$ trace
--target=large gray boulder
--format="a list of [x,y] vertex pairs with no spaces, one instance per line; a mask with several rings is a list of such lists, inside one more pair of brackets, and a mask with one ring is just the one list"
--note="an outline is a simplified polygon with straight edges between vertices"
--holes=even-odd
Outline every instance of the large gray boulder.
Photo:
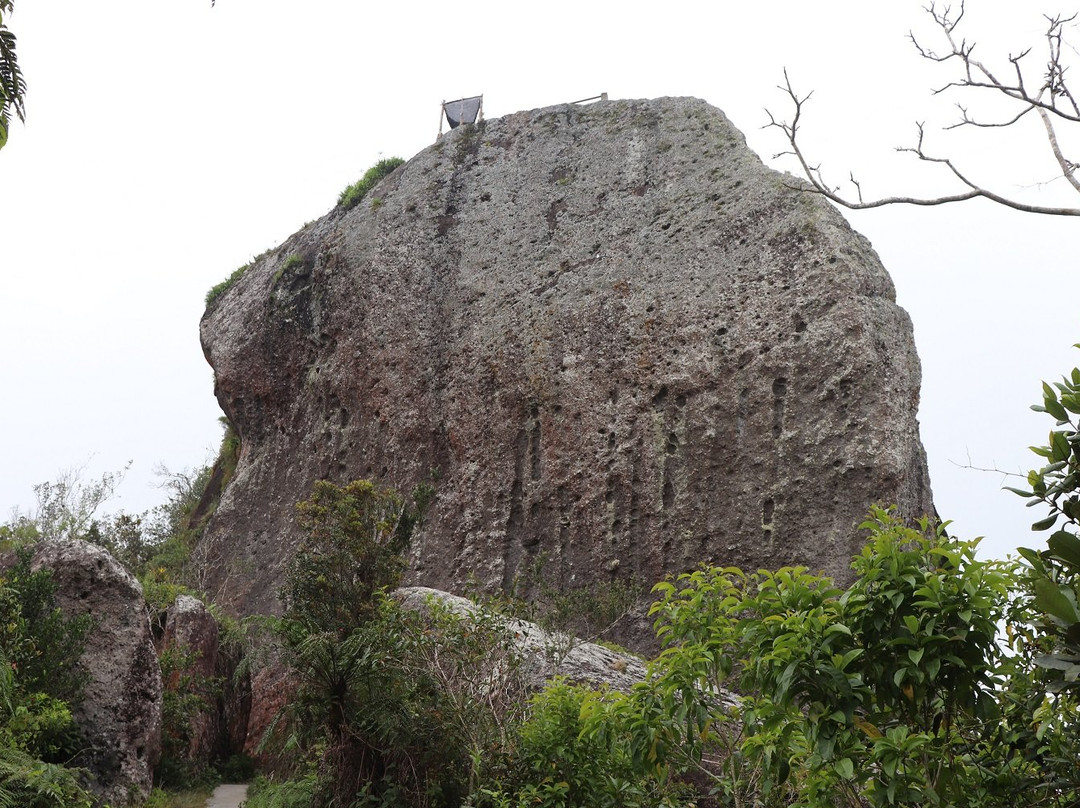
[[[609,689],[629,693],[635,684],[645,680],[647,672],[644,661],[638,656],[575,637],[567,633],[549,631],[532,622],[490,613],[514,639],[514,648],[521,662],[521,671],[529,691],[539,691],[550,681],[557,678],[596,689]],[[405,608],[422,613],[434,603],[459,616],[466,617],[483,611],[483,607],[466,598],[426,587],[402,587],[395,591],[395,596]],[[729,701],[733,696],[724,694]]]
[[162,680],[140,583],[103,548],[78,540],[43,541],[35,547],[31,569],[49,568],[56,586],[56,603],[67,618],[89,613],[95,621],[79,664],[89,676],[82,702],[72,712],[87,741],[87,750],[74,763],[89,770],[94,779],[90,787],[103,803],[116,807],[143,804],[151,791],[153,771],[161,755]]
[[[274,611],[284,564],[298,538],[293,507],[320,477],[338,482],[368,476],[406,490],[436,471],[438,497],[415,544],[409,581],[451,591],[521,589],[528,570],[540,570],[547,584],[573,589],[633,576],[647,583],[705,562],[756,568],[801,563],[844,579],[860,538],[857,527],[871,502],[895,503],[912,517],[934,511],[916,417],[920,372],[908,315],[896,305],[891,280],[868,243],[827,203],[762,164],[722,112],[699,100],[680,98],[551,107],[456,129],[385,179],[352,211],[336,209],[258,260],[206,313],[200,326],[204,351],[215,372],[217,398],[243,440],[238,469],[203,539],[215,595],[239,612]],[[622,622],[619,639],[631,643],[651,636],[645,617]]]

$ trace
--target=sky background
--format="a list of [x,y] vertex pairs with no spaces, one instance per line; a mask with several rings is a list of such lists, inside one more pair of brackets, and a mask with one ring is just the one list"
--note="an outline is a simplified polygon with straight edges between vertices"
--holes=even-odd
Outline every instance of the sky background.
[[[868,195],[947,191],[940,173],[892,150],[913,143],[917,119],[927,121],[928,145],[1002,191],[1047,203],[1080,203],[1061,186],[1036,119],[1012,131],[943,132],[961,98],[930,94],[955,74],[918,58],[906,34],[912,29],[937,44],[921,2],[781,1],[748,4],[563,2],[347,3],[336,0],[219,0],[215,9],[208,0],[16,0],[11,24],[28,87],[26,126],[16,123],[0,160],[0,516],[34,506],[32,486],[78,466],[87,480],[132,464],[112,508],[138,513],[163,501],[154,468],[189,469],[212,460],[222,433],[209,370],[198,341],[205,292],[244,263],[331,209],[341,191],[381,157],[411,157],[436,139],[441,100],[483,93],[486,118],[606,93],[613,99],[696,95],[723,109],[767,164],[794,172],[780,130],[766,128],[766,107],[787,118],[791,107],[778,87],[786,67],[798,92],[815,92],[804,112],[805,148],[837,183],[853,170]],[[943,208],[891,208],[845,215],[870,240],[895,281],[898,302],[911,314],[924,375],[920,418],[938,510],[962,536],[985,535],[984,553],[997,556],[1040,541],[1028,528],[1037,514],[1000,488],[1002,476],[966,466],[1025,471],[1038,460],[1025,447],[1045,441],[1051,420],[1027,409],[1041,398],[1040,385],[1080,364],[1076,248],[1080,219],[1024,215],[979,202]],[[1031,46],[1037,74],[1046,15],[1077,10],[1066,4],[968,0],[964,29],[987,61],[1008,70],[1004,55]],[[992,98],[967,98],[975,110],[995,111]],[[1080,132],[1063,140],[1080,150]],[[1065,31],[1080,43],[1075,23]]]

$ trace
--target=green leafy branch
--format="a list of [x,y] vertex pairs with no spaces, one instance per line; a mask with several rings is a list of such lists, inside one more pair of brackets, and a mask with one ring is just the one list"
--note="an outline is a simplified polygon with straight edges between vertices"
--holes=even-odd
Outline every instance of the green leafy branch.
[[1033,523],[1032,531],[1057,530],[1050,535],[1044,551],[1022,548],[1018,551],[1030,566],[1029,585],[1038,614],[1037,623],[1048,645],[1047,652],[1036,657],[1035,663],[1053,676],[1052,690],[1076,688],[1080,675],[1080,540],[1077,534],[1080,527],[1080,383],[1080,369],[1076,368],[1053,385],[1043,382],[1043,404],[1032,405],[1033,410],[1046,413],[1055,419],[1055,427],[1050,431],[1046,445],[1030,447],[1032,452],[1047,461],[1039,470],[1030,470],[1027,480],[1029,489],[1010,488],[1006,489],[1029,500],[1028,506],[1042,505],[1048,508],[1049,514]]
[[25,109],[24,102],[26,90],[26,83],[16,58],[16,40],[14,34],[4,22],[4,14],[11,15],[13,8],[13,0],[0,0],[0,149],[7,142],[10,116],[13,111],[21,121],[25,121]]

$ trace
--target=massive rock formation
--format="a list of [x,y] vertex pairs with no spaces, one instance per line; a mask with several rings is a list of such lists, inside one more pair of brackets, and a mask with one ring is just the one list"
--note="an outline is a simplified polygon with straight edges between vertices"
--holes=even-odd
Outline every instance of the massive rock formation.
[[89,675],[82,702],[73,709],[74,720],[85,735],[88,748],[73,763],[88,770],[94,778],[90,786],[100,799],[116,808],[145,802],[151,789],[153,771],[161,755],[162,682],[140,583],[101,547],[77,540],[43,541],[36,545],[31,569],[49,568],[57,586],[56,605],[68,617],[91,613],[95,621],[79,664]]
[[487,589],[510,588],[532,568],[553,584],[574,588],[633,574],[647,583],[705,561],[751,567],[801,563],[844,577],[859,540],[856,526],[872,501],[894,502],[912,516],[933,510],[916,417],[920,375],[909,318],[895,303],[892,283],[869,244],[829,205],[761,163],[721,111],[693,98],[551,107],[456,129],[389,176],[354,210],[335,209],[262,258],[207,310],[200,328],[204,350],[216,373],[216,395],[243,440],[239,466],[204,539],[217,596],[240,612],[273,610],[282,568],[297,536],[292,507],[319,477],[339,482],[369,476],[405,490],[436,472],[438,497],[415,543],[410,581],[457,592],[469,581]]

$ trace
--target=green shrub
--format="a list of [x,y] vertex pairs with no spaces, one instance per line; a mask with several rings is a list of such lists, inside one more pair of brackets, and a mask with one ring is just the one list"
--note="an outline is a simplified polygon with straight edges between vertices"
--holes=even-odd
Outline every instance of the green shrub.
[[532,699],[530,716],[520,728],[505,768],[494,781],[482,785],[472,797],[471,805],[481,808],[566,808],[573,805],[594,808],[627,808],[669,805],[677,792],[635,765],[615,714],[596,708],[607,696],[557,679]]
[[256,777],[249,787],[247,797],[244,803],[244,808],[309,808],[314,804],[320,789],[320,782],[316,775],[309,774],[300,778],[277,782],[264,776]]
[[214,304],[225,292],[238,282],[243,275],[251,268],[252,264],[246,264],[233,271],[231,275],[223,281],[213,287],[208,291],[205,301],[207,309]]
[[286,582],[281,594],[286,610],[276,629],[285,659],[299,684],[284,716],[292,733],[286,744],[319,758],[321,770],[331,775],[320,795],[323,804],[349,805],[362,793],[366,801],[387,799],[386,805],[409,804],[405,795],[428,790],[428,772],[440,770],[447,747],[435,719],[436,690],[430,678],[401,666],[408,653],[406,623],[410,618],[385,594],[398,583],[405,567],[404,556],[422,510],[423,493],[411,502],[364,479],[339,487],[325,481],[316,482],[311,499],[297,504],[298,520],[304,535],[287,569]]
[[356,206],[365,196],[371,190],[385,177],[405,162],[402,158],[394,157],[384,159],[379,161],[367,171],[359,181],[345,188],[339,196],[338,205],[347,210]]
[[85,745],[73,721],[69,705],[80,702],[86,676],[77,665],[92,621],[89,616],[66,620],[55,605],[55,585],[48,570],[30,571],[31,548],[24,546],[17,551],[16,564],[0,576],[0,756],[0,806],[23,806],[33,808],[62,805],[74,808],[89,808],[90,800],[79,784],[80,771],[66,765]]
[[1050,513],[1032,524],[1033,531],[1047,531],[1057,527],[1047,540],[1047,549],[1041,552],[1023,547],[1019,551],[1029,566],[1026,582],[1037,616],[1034,622],[1046,652],[1035,660],[1054,680],[1053,689],[1080,691],[1080,540],[1080,369],[1074,368],[1061,382],[1043,383],[1043,403],[1031,406],[1033,410],[1048,414],[1055,422],[1046,445],[1029,447],[1045,464],[1027,473],[1027,489],[1006,488],[1029,500],[1028,505],[1043,504]]
[[162,702],[162,754],[155,776],[155,781],[168,788],[187,787],[198,783],[218,780],[214,772],[206,767],[205,761],[192,759],[189,755],[194,720],[198,715],[214,708],[215,697],[220,693],[220,681],[195,673],[198,656],[186,646],[171,645],[160,651],[159,658],[163,683]]
[[0,622],[0,648],[17,674],[16,682],[23,694],[41,693],[71,704],[79,703],[88,675],[79,665],[82,649],[94,621],[89,614],[66,619],[55,604],[56,585],[49,569],[31,570],[32,547],[26,546],[17,551],[15,565],[0,574],[0,614],[6,615]]
[[220,776],[223,782],[232,783],[242,783],[251,781],[256,776],[256,761],[248,755],[242,753],[231,756],[217,767]]
[[[705,568],[657,585],[653,612],[664,651],[650,666],[650,676],[629,698],[612,700],[610,725],[629,727],[634,764],[654,772],[707,772],[713,790],[734,804],[830,806],[896,806],[951,805],[1008,808],[1022,792],[1029,805],[1071,804],[1077,795],[1060,763],[1075,769],[1078,712],[1075,700],[1051,696],[1036,681],[1030,646],[1005,656],[997,642],[997,625],[1006,619],[1009,635],[1024,634],[1027,617],[1017,597],[1017,572],[1013,563],[976,560],[976,543],[958,540],[924,521],[910,528],[889,511],[875,508],[864,526],[871,538],[852,564],[857,578],[846,592],[801,567],[747,574],[737,569]],[[735,706],[716,696],[723,687],[736,688],[743,696]]]

